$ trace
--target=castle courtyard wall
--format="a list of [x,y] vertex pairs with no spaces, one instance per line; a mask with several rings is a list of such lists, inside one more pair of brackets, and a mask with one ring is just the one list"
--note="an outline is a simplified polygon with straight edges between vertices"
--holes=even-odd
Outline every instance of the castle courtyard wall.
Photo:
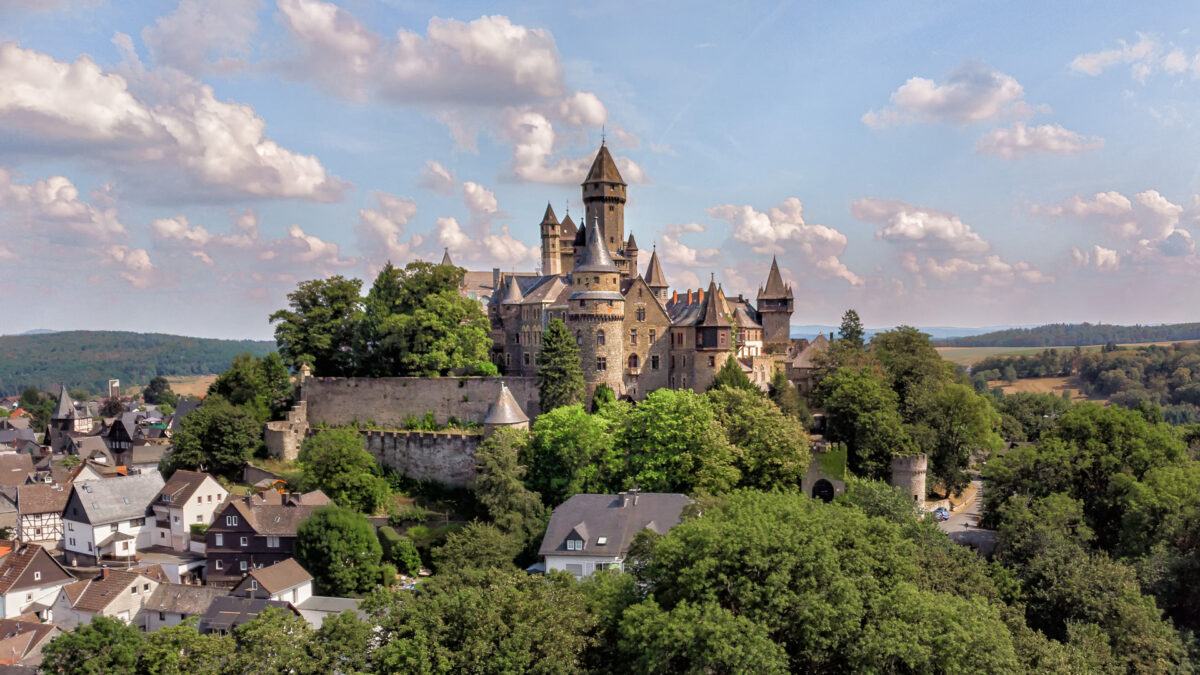
[[431,411],[439,424],[446,424],[451,416],[465,422],[482,423],[499,395],[502,383],[507,385],[518,403],[529,417],[533,418],[538,413],[538,394],[536,377],[455,377],[433,378],[404,377],[386,378],[308,378],[303,382],[302,391],[308,426],[347,426],[357,424],[399,429],[411,417],[421,418]]

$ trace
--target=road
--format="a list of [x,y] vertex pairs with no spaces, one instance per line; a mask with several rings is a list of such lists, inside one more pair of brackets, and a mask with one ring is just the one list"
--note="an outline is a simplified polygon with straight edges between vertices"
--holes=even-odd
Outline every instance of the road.
[[997,532],[979,528],[979,521],[982,515],[983,503],[982,497],[984,489],[981,481],[977,480],[972,482],[976,488],[976,495],[972,502],[965,504],[956,511],[952,512],[949,519],[938,523],[939,528],[948,534],[951,539],[957,543],[970,546],[986,556],[991,554],[995,547]]

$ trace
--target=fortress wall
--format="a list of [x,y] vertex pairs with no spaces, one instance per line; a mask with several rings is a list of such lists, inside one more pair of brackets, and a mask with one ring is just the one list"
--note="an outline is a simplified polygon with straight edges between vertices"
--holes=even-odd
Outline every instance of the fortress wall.
[[399,472],[412,479],[436,481],[445,485],[457,487],[469,487],[473,484],[476,473],[475,464],[475,451],[483,439],[482,435],[456,432],[376,431],[364,431],[364,446],[383,466]]
[[372,422],[379,427],[401,428],[408,417],[421,417],[431,411],[439,424],[445,424],[451,416],[463,421],[482,423],[499,394],[501,383],[505,383],[528,417],[532,418],[538,413],[538,391],[535,377],[455,377],[433,378],[402,377],[390,378],[321,378],[305,378],[302,387],[302,395],[307,407],[306,413],[308,425],[346,426],[351,424]]

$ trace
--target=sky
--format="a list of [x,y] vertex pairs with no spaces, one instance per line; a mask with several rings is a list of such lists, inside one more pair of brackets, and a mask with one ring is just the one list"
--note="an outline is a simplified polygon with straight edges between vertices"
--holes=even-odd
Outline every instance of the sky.
[[539,262],[538,224],[548,202],[559,215],[582,213],[579,184],[603,136],[629,185],[625,224],[643,250],[656,246],[673,289],[697,288],[714,275],[728,294],[756,294],[775,255],[796,296],[793,324],[836,324],[845,309],[856,308],[866,325],[985,326],[1063,322],[1156,323],[1200,320],[1200,264],[1193,237],[1200,218],[1200,5],[1193,2],[1002,3],[626,2],[429,3],[405,0],[162,0],[0,0],[0,335],[35,329],[104,329],[266,340],[273,332],[268,318],[300,281],[337,274],[371,280],[383,264],[450,256],[467,269],[533,271]]

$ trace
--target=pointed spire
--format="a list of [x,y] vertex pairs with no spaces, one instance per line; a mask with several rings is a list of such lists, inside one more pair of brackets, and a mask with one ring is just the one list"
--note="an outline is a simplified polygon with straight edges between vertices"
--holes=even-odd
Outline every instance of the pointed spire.
[[773,259],[765,288],[761,290],[758,297],[768,299],[782,299],[790,296],[790,290],[785,285],[782,279],[778,265],[777,260],[774,256]]
[[626,185],[622,178],[613,158],[603,142],[585,179],[584,184],[595,183],[612,183]]
[[573,242],[573,246],[578,249],[582,249],[586,242],[586,233],[587,227],[585,222],[581,221],[580,225]]
[[637,249],[636,239],[631,231],[626,244],[626,249]]
[[529,419],[515,399],[505,383],[501,383],[501,389],[497,399],[483,422],[485,426],[491,425],[502,426],[513,426],[528,423]]
[[72,419],[75,415],[75,411],[73,403],[68,394],[64,384],[60,384],[60,396],[52,419]]
[[564,240],[573,240],[578,234],[578,229],[568,212],[560,224],[561,236],[560,238]]
[[558,225],[559,221],[549,201],[542,221],[543,224],[551,224]]
[[515,275],[509,275],[508,280],[503,297],[501,299],[501,304],[520,304],[524,299]]
[[647,268],[646,274],[644,278],[647,284],[651,289],[664,288],[668,288],[669,285],[663,272],[655,246]]
[[448,247],[444,249],[444,254],[442,260],[440,264],[446,266],[453,266],[453,263],[449,255],[448,251]]
[[575,271],[596,272],[617,272],[617,269],[609,252],[600,235],[601,229],[598,222],[593,222],[591,226],[587,228],[586,241],[580,261]]
[[702,315],[696,325],[707,327],[730,327],[731,323],[722,308],[718,293],[714,274],[710,281],[709,289],[703,295]]

